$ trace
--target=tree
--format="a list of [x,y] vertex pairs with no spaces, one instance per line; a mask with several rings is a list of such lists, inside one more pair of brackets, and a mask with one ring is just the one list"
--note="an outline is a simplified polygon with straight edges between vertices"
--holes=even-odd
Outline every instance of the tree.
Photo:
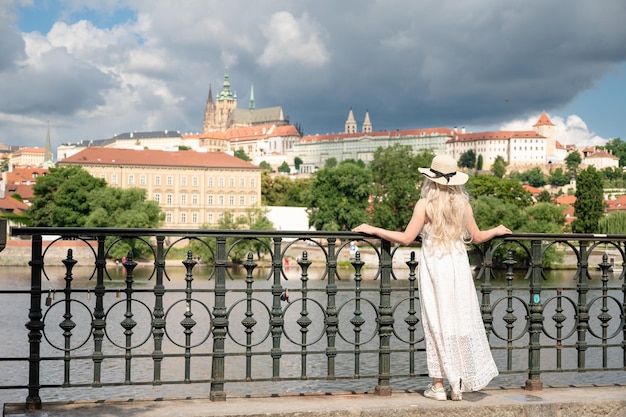
[[481,195],[471,200],[475,219],[480,229],[489,229],[502,223],[514,231],[519,229],[525,223],[527,218],[522,208],[510,201],[506,201],[495,196]]
[[505,173],[506,173],[506,163],[503,157],[501,156],[497,156],[492,166],[492,171],[496,177],[501,178],[503,178]]
[[600,219],[598,226],[598,232],[606,234],[626,234],[626,212],[622,211],[616,211],[611,213],[607,216]]
[[545,190],[542,190],[537,196],[536,198],[538,202],[550,202],[552,201],[552,197],[549,191]]
[[282,161],[284,162],[279,166],[278,171],[278,172],[285,173],[290,173],[291,171],[290,167],[289,166],[286,161]]
[[477,175],[479,176],[470,177],[466,187],[470,195],[476,198],[483,196],[490,196],[501,200],[506,203],[511,203],[521,208],[527,207],[533,204],[531,193],[524,189],[520,183],[509,179],[503,179],[490,175]]
[[423,175],[418,171],[419,167],[430,166],[434,154],[429,151],[423,151],[415,157],[411,146],[402,146],[397,144],[390,147],[381,147],[376,150],[370,163],[374,185],[374,195],[372,223],[383,228],[393,230],[400,230],[406,227],[412,215],[414,207],[420,195],[419,185],[423,180]]
[[546,185],[546,181],[543,173],[539,167],[535,167],[523,174],[523,178],[528,182],[528,184],[534,187],[542,187]]
[[477,171],[481,171],[483,168],[483,163],[484,163],[482,154],[479,154],[477,158],[476,169]]
[[[157,228],[165,221],[165,213],[161,211],[159,204],[153,200],[146,200],[146,190],[138,188],[125,189],[110,187],[93,189],[89,194],[89,202],[90,212],[85,221],[84,227],[138,228]],[[113,258],[119,259],[125,256],[131,250],[134,257],[138,258],[149,252],[149,248],[141,239],[124,239],[114,244],[116,237],[107,237],[106,244],[110,249],[108,255]]]
[[271,166],[268,162],[264,161],[262,161],[259,165],[259,166],[262,170],[272,172],[272,170]]
[[294,160],[294,166],[296,170],[299,170],[300,166],[303,162],[301,158],[299,157],[295,157]]
[[326,159],[325,163],[324,168],[334,168],[336,167],[338,163],[336,158],[335,157],[331,157],[327,159]]
[[138,188],[133,188],[125,189],[110,187],[103,187],[91,191],[89,195],[89,202],[90,212],[85,221],[85,227],[142,228],[158,228],[165,219],[165,213],[162,212],[158,203],[153,200],[146,200],[146,190]]
[[476,154],[474,150],[470,149],[462,154],[459,158],[458,162],[458,166],[467,168],[472,169],[476,166]]
[[83,227],[92,209],[90,205],[90,193],[94,190],[106,187],[106,182],[102,179],[96,179],[80,166],[64,166],[56,168],[51,168],[48,175],[38,177],[33,188],[34,198],[27,214],[31,225],[49,227]]
[[564,212],[564,208],[549,202],[542,202],[530,207],[526,208],[526,213],[528,220],[527,224],[519,231],[534,233],[563,233],[563,229],[565,225],[566,220]]
[[607,167],[603,169],[602,168],[601,172],[606,179],[610,181],[621,180],[623,177],[623,169],[619,167]]
[[569,183],[570,181],[570,176],[566,175],[562,168],[558,166],[550,176],[548,181],[551,185],[556,186],[563,186]]
[[566,165],[568,170],[571,172],[575,172],[582,161],[582,157],[578,151],[571,151],[565,158]]
[[368,198],[371,194],[372,184],[372,175],[370,169],[362,168],[355,164],[347,163],[334,168],[324,168],[315,172],[311,181],[310,196],[310,201],[307,211],[309,215],[309,225],[318,230],[327,230],[331,231],[348,230],[362,223],[369,221],[369,217],[367,212]]
[[576,190],[575,195],[577,199],[574,205],[576,218],[572,223],[572,231],[575,233],[597,233],[599,219],[603,218],[604,212],[602,174],[598,171],[593,166],[589,166],[588,168],[580,172],[577,179]]
[[233,155],[238,158],[249,162],[253,160],[247,155],[243,149],[238,149],[234,151]]

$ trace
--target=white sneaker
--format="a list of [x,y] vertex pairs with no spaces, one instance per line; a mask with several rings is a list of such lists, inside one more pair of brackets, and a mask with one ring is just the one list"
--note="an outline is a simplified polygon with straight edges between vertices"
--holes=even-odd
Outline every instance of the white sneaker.
[[462,394],[460,391],[458,392],[451,391],[450,393],[450,397],[452,401],[461,401],[462,399]]
[[441,387],[440,388],[436,388],[433,384],[429,384],[427,388],[424,392],[424,396],[428,398],[434,399],[438,401],[443,401],[447,400],[447,396],[446,393],[445,388]]

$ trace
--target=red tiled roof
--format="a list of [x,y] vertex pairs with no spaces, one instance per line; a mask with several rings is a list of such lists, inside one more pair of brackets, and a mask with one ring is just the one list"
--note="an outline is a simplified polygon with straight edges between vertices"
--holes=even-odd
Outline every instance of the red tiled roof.
[[528,191],[532,194],[538,194],[542,192],[544,190],[542,189],[531,186],[527,184],[523,184],[525,185],[522,185],[524,189]]
[[534,126],[543,126],[545,125],[554,126],[554,125],[551,121],[546,112],[544,110],[537,121]]
[[121,149],[97,147],[89,147],[69,157],[59,161],[58,165],[72,164],[79,165],[118,165],[182,167],[225,168],[250,169],[260,169],[259,167],[236,157],[220,152],[171,151]]
[[301,136],[295,126],[291,125],[281,126],[276,126],[271,124],[252,126],[228,129],[227,131],[216,131],[197,134],[186,134],[182,136],[185,138],[211,139],[236,140],[264,139],[270,136]]
[[490,132],[466,133],[457,133],[447,142],[450,143],[482,140],[507,140],[515,138],[534,138],[543,139],[545,137],[533,131],[488,131]]
[[226,140],[228,135],[224,132],[220,131],[212,131],[210,132],[194,134],[184,134],[183,137],[185,139],[189,138],[190,139],[221,139]]
[[19,214],[28,210],[28,205],[9,196],[5,196],[7,197],[0,199],[0,211]]
[[7,184],[18,184],[28,182],[34,182],[38,176],[47,175],[49,172],[48,168],[37,167],[33,166],[17,166],[19,167],[14,167],[12,171],[6,173],[6,178]]
[[[6,191],[10,194],[17,194],[25,200],[31,200],[34,196],[32,185],[22,184],[7,184]],[[34,181],[33,184],[34,186]]]
[[573,205],[576,201],[577,200],[576,196],[570,195],[560,195],[562,196],[558,196],[555,200],[557,204],[564,205]]
[[27,147],[23,147],[25,148],[21,148],[14,152],[14,156],[15,154],[26,153],[39,153],[43,154],[45,153],[45,149],[43,148]]
[[589,154],[586,158],[586,159],[593,158],[607,158],[615,160],[618,160],[619,158],[609,153],[604,150],[599,150]]

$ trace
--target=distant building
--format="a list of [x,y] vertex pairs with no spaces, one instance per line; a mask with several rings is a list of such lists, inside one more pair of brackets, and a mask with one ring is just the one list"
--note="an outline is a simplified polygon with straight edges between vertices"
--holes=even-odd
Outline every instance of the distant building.
[[446,145],[447,153],[457,159],[467,151],[473,150],[477,156],[481,155],[483,159],[483,165],[486,169],[493,164],[498,156],[502,157],[510,168],[516,167],[520,168],[547,164],[553,162],[562,162],[566,155],[565,148],[555,139],[555,126],[550,120],[546,113],[542,112],[537,122],[533,126],[533,130],[521,131],[493,131],[472,133],[456,132]]
[[598,150],[590,153],[586,153],[582,163],[589,166],[594,166],[597,170],[601,170],[607,168],[615,168],[619,167],[619,158],[606,151],[602,150]]
[[[347,120],[346,119],[344,133],[357,133],[358,129],[356,120],[353,113],[352,108],[350,108]],[[366,133],[372,133],[372,124],[370,120],[369,112],[366,110],[365,118],[363,123],[361,132]]]
[[281,125],[267,124],[247,127],[231,128],[225,131],[215,131],[198,134],[185,134],[183,138],[198,140],[200,146],[209,149],[214,146],[220,147],[222,151],[227,151],[232,154],[236,151],[241,150],[257,165],[264,161],[276,167],[288,159],[295,144],[301,137],[300,133],[294,125]]
[[111,186],[125,188],[135,187],[145,189],[147,198],[157,201],[166,215],[165,228],[193,229],[205,225],[216,225],[226,212],[232,212],[234,218],[245,215],[247,208],[261,204],[261,169],[257,166],[227,154],[219,152],[140,150],[89,147],[65,159],[58,161],[58,166],[79,165],[95,177],[104,179]]
[[237,95],[231,91],[228,71],[226,70],[224,78],[223,86],[222,90],[214,99],[211,86],[209,88],[209,93],[205,109],[203,124],[203,133],[215,131],[225,131],[231,128],[246,127],[271,124],[278,126],[289,125],[289,119],[284,114],[282,107],[256,108],[255,103],[253,86],[251,87],[250,94],[250,100],[248,109],[237,108]]
[[0,198],[17,194],[26,205],[30,206],[30,202],[34,196],[33,187],[38,177],[48,175],[49,169],[44,167],[32,166],[23,166],[14,168],[12,171],[2,173],[1,182]]
[[46,153],[44,148],[32,147],[23,147],[13,152],[9,157],[9,168],[10,170],[20,166],[42,166],[46,158]]
[[453,136],[453,130],[445,128],[429,128],[423,129],[389,131],[333,134],[303,136],[294,146],[293,155],[302,158],[301,173],[313,172],[316,168],[323,167],[327,159],[334,158],[339,162],[348,159],[361,160],[366,163],[370,162],[373,158],[374,152],[380,147],[388,147],[397,144],[411,147],[416,152],[424,150],[431,150],[436,154],[442,154],[446,152],[446,142]]
[[57,147],[57,159],[60,160],[68,158],[77,153],[89,147],[101,147],[123,149],[129,149],[176,150],[182,146],[194,149],[199,147],[198,142],[186,141],[182,134],[177,131],[163,130],[165,131],[128,132],[122,133],[108,139],[88,140],[84,140],[73,143],[64,143]]

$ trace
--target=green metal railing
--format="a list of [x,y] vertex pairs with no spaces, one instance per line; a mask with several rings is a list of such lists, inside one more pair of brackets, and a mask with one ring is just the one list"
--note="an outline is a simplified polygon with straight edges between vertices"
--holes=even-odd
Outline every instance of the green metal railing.
[[[30,305],[17,304],[26,324],[27,335],[10,335],[29,344],[27,357],[20,353],[0,356],[0,365],[28,364],[27,383],[0,382],[0,389],[27,389],[27,408],[41,409],[41,389],[206,384],[211,400],[226,400],[228,385],[260,383],[259,394],[271,384],[325,381],[373,381],[375,393],[389,396],[398,380],[427,376],[421,331],[417,277],[419,243],[407,249],[351,232],[328,232],[43,228],[12,228],[12,236],[31,239],[30,286],[26,289],[0,289],[0,296],[30,296]],[[524,375],[527,390],[542,390],[546,374],[602,372],[617,375],[614,380],[626,377],[626,287],[623,270],[626,236],[515,234],[477,246],[469,246],[483,319],[501,375]],[[133,240],[145,247],[140,263],[131,251],[119,266],[109,258],[115,245]],[[570,267],[571,279],[547,286],[546,273],[555,266]],[[181,258],[179,249],[199,246],[210,256],[201,263],[191,249]],[[53,247],[72,242],[64,258],[53,256]],[[248,254],[239,262],[232,262],[242,245]],[[146,277],[136,275],[141,268],[150,270]],[[51,278],[62,267],[63,279]],[[234,277],[234,271],[243,269],[241,277]],[[111,278],[116,269],[122,278]]]

